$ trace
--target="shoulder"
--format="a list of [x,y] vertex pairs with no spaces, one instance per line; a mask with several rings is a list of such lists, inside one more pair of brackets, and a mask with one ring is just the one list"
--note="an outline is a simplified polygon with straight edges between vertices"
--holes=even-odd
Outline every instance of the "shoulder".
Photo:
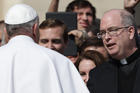
[[42,56],[43,54],[45,58],[45,56],[49,57],[49,59],[51,59],[53,63],[60,64],[71,64],[72,63],[68,58],[61,54],[55,51],[48,48],[43,47],[38,45],[39,49],[38,53],[39,51]]

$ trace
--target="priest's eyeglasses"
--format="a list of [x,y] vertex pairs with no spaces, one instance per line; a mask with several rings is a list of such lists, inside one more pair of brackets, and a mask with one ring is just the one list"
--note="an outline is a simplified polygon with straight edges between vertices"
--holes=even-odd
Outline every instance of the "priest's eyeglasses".
[[107,34],[112,37],[115,36],[119,35],[120,32],[118,30],[125,28],[129,28],[131,26],[126,26],[122,27],[111,27],[106,30],[101,30],[99,31],[101,32],[97,33],[97,37],[103,39],[105,38],[106,34]]

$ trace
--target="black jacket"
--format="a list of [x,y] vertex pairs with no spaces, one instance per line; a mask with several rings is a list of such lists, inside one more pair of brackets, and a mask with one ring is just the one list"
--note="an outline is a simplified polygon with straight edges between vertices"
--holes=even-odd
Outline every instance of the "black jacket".
[[[89,80],[87,84],[87,85],[90,91],[90,93],[121,93],[119,92],[118,75],[119,64],[120,65],[119,63],[118,65],[119,61],[111,59],[111,60],[108,61],[110,62],[105,62],[105,63],[97,67],[90,72],[89,76]],[[137,68],[135,76],[136,77],[134,81],[134,85],[132,89],[133,92],[130,93],[140,93],[140,50],[138,49],[135,53],[128,58],[127,57],[127,61],[131,63],[135,62],[135,67],[133,68]],[[125,88],[124,86],[123,88]]]

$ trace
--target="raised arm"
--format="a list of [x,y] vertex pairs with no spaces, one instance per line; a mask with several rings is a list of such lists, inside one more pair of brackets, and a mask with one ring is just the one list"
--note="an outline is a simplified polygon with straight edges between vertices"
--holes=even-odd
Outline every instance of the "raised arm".
[[57,12],[58,10],[58,8],[59,0],[52,0],[49,6],[48,11],[49,12]]
[[135,13],[134,9],[136,5],[140,2],[140,0],[124,0],[124,9],[125,9],[131,13],[134,14]]

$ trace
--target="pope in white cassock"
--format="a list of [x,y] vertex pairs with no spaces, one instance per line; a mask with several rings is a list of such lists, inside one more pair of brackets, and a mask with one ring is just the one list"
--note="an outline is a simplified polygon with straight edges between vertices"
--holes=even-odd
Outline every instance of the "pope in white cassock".
[[23,4],[18,4],[9,9],[9,10],[6,16],[5,17],[6,28],[10,39],[8,43],[0,48],[0,93],[89,93],[88,89],[87,88],[83,82],[78,72],[71,61],[65,57],[58,53],[52,50],[42,47],[35,43],[36,42],[38,41],[38,16],[35,10],[31,7],[27,5]]

